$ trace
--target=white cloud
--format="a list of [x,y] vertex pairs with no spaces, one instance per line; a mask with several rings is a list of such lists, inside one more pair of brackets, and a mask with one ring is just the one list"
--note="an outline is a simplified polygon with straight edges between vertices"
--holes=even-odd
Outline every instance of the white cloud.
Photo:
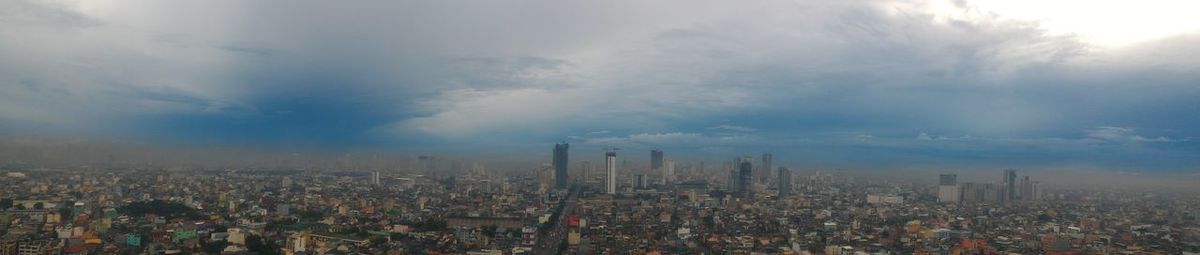
[[[573,127],[560,123],[584,121],[599,128],[628,129],[647,124],[670,128],[672,120],[703,118],[715,114],[781,110],[779,106],[796,102],[798,110],[823,108],[816,102],[842,86],[863,86],[867,92],[861,100],[886,101],[869,98],[875,96],[893,97],[892,93],[871,93],[880,89],[915,87],[931,82],[962,82],[954,86],[978,86],[979,81],[998,81],[1030,66],[1055,63],[1078,53],[1079,44],[1070,38],[1045,36],[1033,24],[989,17],[934,22],[917,12],[890,13],[887,4],[832,2],[766,2],[713,12],[721,4],[705,5],[699,12],[653,19],[659,25],[630,27],[621,36],[630,40],[609,44],[588,44],[563,54],[539,56],[570,63],[570,68],[558,69],[522,68],[500,69],[510,84],[543,84],[543,97],[571,99],[541,106],[556,109],[529,109],[499,104],[546,103],[539,100],[493,100],[487,111],[464,110],[460,104],[436,103],[424,108],[430,116],[407,120],[415,130],[440,135],[480,134],[501,126],[529,125],[531,120],[542,120],[533,126],[549,130]],[[1000,129],[1028,128],[1041,117],[1028,109],[1006,106],[986,117],[964,110],[953,117],[970,118],[975,126]],[[488,83],[468,79],[459,86],[481,90]],[[753,127],[717,126],[729,132],[752,132]],[[591,121],[595,116],[608,114],[609,121]],[[459,99],[442,97],[424,101],[442,102]],[[991,106],[981,106],[974,109],[998,109]],[[488,89],[486,93],[511,93]],[[512,118],[495,118],[501,113]]]
[[757,131],[757,129],[748,127],[732,125],[720,125],[718,126],[710,127],[707,129],[712,130],[732,131],[737,132],[753,132]]
[[394,131],[416,131],[450,137],[464,137],[487,131],[509,131],[520,128],[524,131],[543,130],[551,127],[541,125],[557,120],[565,121],[579,110],[577,105],[570,102],[574,99],[542,89],[524,88],[490,91],[467,89],[449,91],[432,100],[426,101],[424,107],[434,113],[428,116],[412,118],[393,124]]
[[106,126],[144,115],[241,112],[253,111],[253,107],[241,102],[240,93],[243,89],[223,79],[230,68],[237,65],[233,59],[197,41],[178,41],[176,36],[142,30],[136,25],[92,15],[74,6],[77,2],[64,2],[15,0],[0,2],[0,56],[0,89],[6,91],[0,95],[5,108],[25,109],[18,111],[0,111],[0,120],[33,125],[52,123],[83,127]]
[[[1184,141],[1199,124],[1186,109],[1196,109],[1199,51],[1194,35],[1116,49],[1095,47],[1084,38],[1049,30],[1041,23],[987,12],[984,7],[932,1],[758,1],[750,3],[711,1],[525,2],[521,3],[375,2],[330,4],[320,1],[62,1],[53,3],[19,0],[0,1],[0,5],[0,124],[38,126],[49,124],[86,129],[110,123],[154,122],[158,117],[196,114],[247,115],[276,112],[309,125],[339,125],[311,130],[382,131],[393,137],[444,138],[474,141],[484,137],[507,142],[558,139],[598,129],[579,138],[591,143],[684,144],[731,149],[759,146],[873,146],[891,148],[956,149],[1071,146],[1077,149]],[[1043,138],[1039,135],[1079,132],[1093,123],[1135,124],[1144,130],[1183,130],[1163,136],[1139,135],[1132,128],[1101,127],[1084,130],[1085,139]],[[364,113],[373,115],[330,122],[329,117]],[[688,126],[698,123],[754,123],[754,127],[727,125]],[[821,138],[820,132],[848,133],[835,139]],[[697,129],[711,133],[653,132]],[[749,122],[720,122],[736,118]]]
[[1098,140],[1120,142],[1174,142],[1179,140],[1169,138],[1161,136],[1153,138],[1144,137],[1135,133],[1135,129],[1126,127],[1101,126],[1091,129],[1085,130],[1086,136],[1091,139]]
[[679,146],[683,145],[694,146],[738,145],[746,145],[758,140],[756,136],[743,135],[731,136],[709,136],[699,133],[669,132],[667,133],[645,133],[635,134],[623,137],[605,137],[588,139],[584,141],[587,144],[613,146],[632,146],[636,145],[659,146]]
[[916,139],[921,140],[933,140],[933,138],[929,135],[926,133],[921,132],[916,138]]

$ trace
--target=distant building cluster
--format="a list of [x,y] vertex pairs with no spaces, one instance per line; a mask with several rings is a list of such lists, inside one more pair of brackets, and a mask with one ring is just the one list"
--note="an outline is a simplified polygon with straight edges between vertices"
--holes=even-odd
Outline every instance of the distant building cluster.
[[830,170],[802,170],[776,165],[774,155],[739,156],[708,169],[704,163],[673,160],[668,151],[653,149],[642,165],[618,160],[616,147],[603,151],[603,163],[569,158],[569,144],[556,144],[546,164],[504,172],[482,164],[420,156],[398,169],[170,169],[141,168],[113,169],[5,169],[0,188],[0,254],[595,254],[1194,254],[1200,251],[1200,226],[1194,209],[1200,206],[1195,194],[1097,189],[1046,189],[1032,177],[1013,170],[1000,171],[1000,178],[964,181],[960,173],[930,174],[923,182]]
[[959,184],[956,174],[942,174],[939,178],[937,197],[939,202],[950,203],[1013,203],[1023,201],[1037,201],[1041,196],[1040,182],[1031,181],[1030,176],[1024,176],[1018,181],[1016,170],[1004,170],[1001,182],[993,183],[963,182]]

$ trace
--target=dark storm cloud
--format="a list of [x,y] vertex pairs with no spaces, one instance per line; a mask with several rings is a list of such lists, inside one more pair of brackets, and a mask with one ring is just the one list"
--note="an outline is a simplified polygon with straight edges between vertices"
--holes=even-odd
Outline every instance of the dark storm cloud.
[[965,17],[944,17],[913,4],[882,1],[646,2],[579,2],[537,1],[514,3],[435,1],[344,3],[309,1],[88,2],[60,4],[15,0],[0,7],[0,117],[7,134],[25,134],[50,125],[60,132],[106,136],[346,148],[365,146],[477,153],[498,144],[530,152],[562,139],[588,146],[658,147],[704,156],[778,151],[781,157],[832,164],[1028,165],[1049,166],[1088,164],[1103,167],[1185,168],[1197,164],[1200,97],[1197,37],[1184,35],[1120,48],[1100,48],[1073,36],[1047,33],[1038,23],[973,12],[966,1],[951,2]]

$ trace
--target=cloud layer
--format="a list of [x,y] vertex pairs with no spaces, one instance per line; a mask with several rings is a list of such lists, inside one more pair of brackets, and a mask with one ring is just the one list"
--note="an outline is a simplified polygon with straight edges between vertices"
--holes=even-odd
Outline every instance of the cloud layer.
[[164,3],[151,1],[50,1],[10,0],[0,4],[0,131],[7,135],[80,134],[108,138],[231,144],[267,144],[280,147],[379,148],[471,154],[500,146],[524,153],[542,153],[560,139],[590,147],[623,146],[635,149],[662,148],[699,158],[774,151],[779,157],[831,165],[1092,165],[1110,168],[1183,169],[1197,165],[1200,100],[1200,36],[1189,30],[1164,38],[1119,47],[1101,46],[1076,35],[1050,32],[1039,23],[985,11],[970,2],[806,1],[719,2],[560,2],[487,3],[447,1],[332,4],[320,1],[205,1]]

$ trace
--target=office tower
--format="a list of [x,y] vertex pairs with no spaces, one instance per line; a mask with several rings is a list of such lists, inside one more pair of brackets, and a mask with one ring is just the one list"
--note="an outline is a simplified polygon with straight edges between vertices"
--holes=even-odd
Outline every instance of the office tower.
[[1016,170],[1010,169],[1004,171],[1003,182],[1004,186],[1003,201],[1008,202],[1015,200],[1017,196],[1017,175]]
[[983,202],[994,203],[1001,203],[1005,202],[1005,198],[1006,194],[1004,191],[1005,187],[992,183],[987,183],[982,185],[983,194],[982,198]]
[[559,189],[565,189],[568,185],[568,175],[567,171],[568,167],[568,152],[569,144],[565,143],[555,145],[553,153],[553,166],[555,171],[554,174],[554,186]]
[[1032,194],[1029,200],[1033,201],[1035,200],[1039,200],[1042,196],[1042,192],[1040,186],[1040,182],[1035,181],[1031,181],[1031,194]]
[[1030,200],[1030,197],[1033,197],[1033,185],[1030,181],[1030,176],[1021,177],[1021,181],[1017,188],[1019,192],[1016,192],[1016,200],[1023,201]]
[[790,195],[792,189],[791,184],[791,175],[790,170],[786,167],[779,167],[777,172],[778,186],[779,197],[782,198]]
[[769,153],[765,153],[761,155],[762,164],[760,167],[761,171],[757,174],[760,183],[766,184],[770,176],[773,165],[772,158],[773,155]]
[[1004,194],[1001,190],[1002,188],[993,183],[977,183],[965,182],[960,185],[962,192],[960,199],[963,203],[993,203],[1002,201]]
[[983,195],[976,196],[976,183],[968,182],[964,182],[959,185],[960,194],[959,197],[960,201],[965,204],[978,202],[978,197]]
[[730,168],[727,168],[728,177],[727,178],[727,190],[731,192],[732,193],[736,193],[738,190],[737,171],[734,170]]
[[959,202],[960,198],[960,193],[957,181],[957,174],[941,174],[939,182],[937,198],[939,202],[948,203],[954,203]]
[[727,181],[728,187],[729,192],[737,192],[737,171],[734,166],[734,162],[738,161],[723,161],[722,164],[721,171],[725,171],[725,172],[729,173],[728,182]]
[[659,170],[663,165],[663,152],[662,150],[654,149],[655,150],[651,150],[651,170]]
[[592,166],[590,161],[582,161],[580,167],[582,172],[581,176],[581,180],[585,182],[590,178],[590,175],[592,170]]
[[617,177],[616,168],[616,151],[610,151],[606,153],[606,192],[609,194],[615,194],[617,186],[616,183],[616,175]]
[[745,157],[739,164],[738,191],[743,198],[750,198],[752,193],[752,170],[753,166],[751,157]]
[[377,186],[381,184],[381,179],[379,170],[372,173],[372,184]]
[[539,167],[537,168],[535,174],[540,188],[547,189],[554,187],[555,183],[555,178],[554,168],[552,163],[544,163]]
[[960,198],[963,203],[992,203],[1003,202],[1004,195],[1002,187],[993,183],[979,183],[963,182],[960,186],[962,192]]
[[636,174],[635,177],[635,187],[638,189],[646,189],[647,187],[646,179],[644,174]]
[[663,185],[668,185],[673,183],[675,178],[675,166],[674,161],[669,160],[665,160],[662,170],[663,180]]
[[418,164],[417,162],[419,168],[421,172],[427,175],[433,176],[437,172],[435,169],[436,167],[433,156],[422,155],[417,158]]

